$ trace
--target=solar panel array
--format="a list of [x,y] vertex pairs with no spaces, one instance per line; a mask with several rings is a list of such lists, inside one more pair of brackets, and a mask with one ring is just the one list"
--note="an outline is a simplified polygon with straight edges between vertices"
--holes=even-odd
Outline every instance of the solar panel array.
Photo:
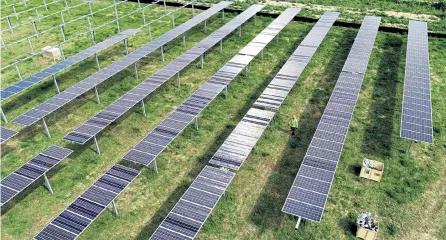
[[64,139],[81,144],[84,144],[105,128],[111,123],[115,121],[138,103],[161,86],[202,55],[216,44],[227,36],[263,8],[261,5],[254,5],[249,8],[203,40],[194,47],[190,49],[170,63],[137,86],[100,112],[70,133],[64,137]]
[[207,19],[226,7],[232,2],[222,1],[177,27],[161,36],[155,40],[150,42],[143,47],[127,55],[115,62],[83,80],[35,108],[27,112],[12,121],[24,126],[29,126],[42,119],[46,116],[55,111],[74,99],[80,96],[109,78],[123,70],[154,51],[160,48],[175,38],[183,34],[188,30]]
[[226,190],[235,175],[236,174],[229,171],[208,166],[205,167],[177,203],[153,234],[150,239],[156,240],[167,239],[194,239],[203,225]]
[[320,221],[322,217],[326,202],[347,133],[362,83],[367,67],[369,59],[380,23],[380,17],[375,17],[367,16],[364,20],[343,68],[329,101],[325,109],[300,168],[283,207],[282,211],[290,214],[314,221]]
[[59,62],[29,77],[23,80],[18,82],[11,86],[1,90],[1,100],[7,99],[15,95],[37,83],[62,71],[107,48],[112,46],[121,41],[135,34],[140,31],[137,29],[129,29],[114,36],[83,51],[73,56]]
[[4,127],[1,127],[0,134],[0,144],[1,144],[13,137],[17,134],[18,134],[18,132]]
[[[199,113],[217,96],[226,88],[229,84],[254,58],[258,51],[257,49],[251,53],[245,51],[245,55],[239,53],[235,56],[219,70],[172,113],[124,156],[123,159],[147,166],[166,148],[168,144],[186,128],[192,120],[197,118]],[[288,23],[281,18],[278,22],[275,21],[274,27],[267,27],[258,35],[266,38],[256,38],[246,46],[259,46],[261,51]],[[284,22],[281,24],[276,24],[280,21]],[[300,10],[294,10],[296,13]]]
[[430,86],[430,72],[427,27],[427,22],[409,20],[409,28],[407,48],[403,104],[402,108],[401,131],[400,136],[412,140],[433,143],[433,133],[432,108]]
[[246,159],[265,130],[274,116],[276,111],[280,106],[311,59],[320,44],[337,18],[340,13],[334,12],[326,12],[315,25],[310,32],[280,70],[248,112],[213,156],[209,163],[228,168],[238,170]]
[[117,164],[116,164],[103,175],[78,198],[64,210],[43,229],[34,239],[39,240],[45,240],[62,239],[67,240],[72,239],[76,239],[114,200],[139,174],[139,171]]
[[67,157],[73,152],[72,150],[60,147],[56,145],[53,145],[46,150],[40,153],[35,157],[31,160],[7,176],[0,182],[1,194],[1,206],[2,206],[37,180],[49,171]]

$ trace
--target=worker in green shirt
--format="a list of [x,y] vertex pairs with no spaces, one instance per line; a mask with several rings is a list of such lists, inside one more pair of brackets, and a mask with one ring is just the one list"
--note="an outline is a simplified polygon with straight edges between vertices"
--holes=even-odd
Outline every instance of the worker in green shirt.
[[295,135],[295,130],[297,129],[298,125],[298,121],[295,115],[293,113],[292,118],[289,123],[291,130],[291,135]]

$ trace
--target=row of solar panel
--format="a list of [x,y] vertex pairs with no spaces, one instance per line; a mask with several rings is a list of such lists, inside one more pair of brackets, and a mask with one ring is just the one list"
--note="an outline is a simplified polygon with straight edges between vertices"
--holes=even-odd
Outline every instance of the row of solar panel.
[[366,17],[362,24],[351,50],[328,103],[320,120],[315,135],[314,135],[282,210],[287,213],[314,221],[319,221],[322,217],[328,195],[342,150],[345,139],[353,113],[357,98],[362,85],[364,75],[379,26],[380,18],[376,17]]
[[[177,37],[183,34],[190,29],[205,20],[209,18],[216,13],[231,4],[231,2],[222,1],[191,19],[172,30],[164,34],[156,40],[150,42],[143,47],[125,56],[117,61],[88,77],[77,84],[40,105],[51,104],[54,104],[54,105],[49,112],[35,111],[39,106],[25,113],[12,121],[24,126],[30,126],[47,115],[53,112],[67,103],[83,94],[85,88],[91,89],[126,68],[135,63],[141,59],[172,40]],[[62,98],[62,104],[59,103]],[[57,101],[59,104],[55,104]]]
[[23,80],[18,82],[11,86],[1,90],[1,100],[5,100],[14,95],[49,77],[53,76],[58,73],[66,69],[107,48],[112,46],[125,39],[135,34],[140,31],[137,29],[128,29],[100,43],[96,44],[89,48],[73,56],[59,62],[29,77]]
[[248,156],[258,140],[261,136],[274,116],[275,112],[251,108],[217,151],[210,160],[209,163],[236,170],[239,170],[241,166]]
[[[229,61],[195,92],[172,113],[168,117],[165,121],[148,134],[142,141],[143,143],[147,139],[157,138],[160,135],[166,138],[166,145],[177,136],[181,133],[184,128],[195,118],[197,118],[199,113],[219,94],[223,91],[232,80],[254,59],[255,55],[244,55],[238,54]],[[158,148],[156,152],[143,151],[135,147],[124,156],[125,160],[148,166],[165,147]],[[271,41],[279,32],[275,31],[269,41]],[[286,23],[280,26],[282,30],[286,26]],[[267,44],[262,44],[261,51]],[[266,29],[263,31],[270,31],[270,29]],[[259,52],[257,48],[255,52]]]
[[44,228],[44,229],[33,238],[39,240],[62,239],[74,239],[84,231],[114,200],[139,174],[137,170],[116,164],[103,175],[78,198]]
[[412,140],[433,143],[433,129],[431,100],[430,83],[430,76],[429,57],[428,46],[427,23],[418,21],[409,21],[409,27],[408,42],[407,47],[406,64],[403,101],[401,125],[401,137],[407,138]]
[[281,69],[254,104],[255,107],[276,110],[279,108],[300,75],[303,71],[320,44],[337,18],[340,13],[334,12],[326,12],[318,21],[296,50],[295,50],[291,56]]
[[54,145],[51,146],[51,147],[39,154],[31,160],[7,176],[2,180],[0,184],[1,190],[1,207],[41,177],[67,157],[74,151]]
[[18,134],[18,132],[4,127],[1,127],[0,132],[0,144],[1,144]]
[[156,240],[167,239],[194,239],[197,234],[226,190],[235,175],[236,174],[229,171],[208,166],[205,167],[193,182],[167,216],[153,234],[150,239]]
[[[240,26],[259,11],[263,7],[258,5],[254,5],[249,8],[203,40],[194,47],[190,49],[170,63],[117,100],[102,111],[67,135],[64,139],[78,143],[83,144],[88,141],[127,111],[157,89],[171,78],[178,74],[183,69],[197,59],[216,44],[221,41],[233,31]],[[104,120],[99,124],[94,124],[98,118]]]

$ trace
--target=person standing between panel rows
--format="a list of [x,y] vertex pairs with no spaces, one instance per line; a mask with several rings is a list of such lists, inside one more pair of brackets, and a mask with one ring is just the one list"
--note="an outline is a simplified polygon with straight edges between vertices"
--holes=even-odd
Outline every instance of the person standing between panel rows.
[[291,130],[291,134],[292,136],[295,135],[295,130],[297,129],[298,125],[298,121],[296,117],[297,116],[293,114],[292,117],[292,118],[289,123]]

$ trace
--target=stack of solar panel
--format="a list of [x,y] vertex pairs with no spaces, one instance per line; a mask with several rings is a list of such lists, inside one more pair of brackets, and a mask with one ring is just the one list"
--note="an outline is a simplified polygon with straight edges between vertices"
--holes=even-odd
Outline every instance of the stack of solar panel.
[[0,134],[0,144],[1,144],[18,134],[18,132],[4,127],[1,127]]
[[367,16],[364,20],[331,96],[327,106],[325,109],[315,133],[284,205],[282,211],[297,216],[314,221],[320,221],[322,217],[326,202],[340,156],[342,149],[362,83],[367,67],[369,59],[380,23],[380,18]]
[[424,22],[409,20],[409,29],[406,60],[406,64],[404,88],[404,96],[402,109],[401,130],[400,136],[411,140],[433,143],[433,133],[432,108],[430,86],[430,77],[429,54],[428,46],[427,23]]
[[75,239],[88,227],[127,186],[139,175],[139,171],[117,164],[110,169],[79,197],[42,230],[34,239],[38,240],[57,239]]
[[43,152],[38,154],[38,155],[28,162],[3,179],[0,184],[1,190],[1,205],[3,205],[9,201],[18,194],[24,190],[30,185],[49,171],[72,153],[73,151],[69,149],[64,148],[54,145],[53,145]]
[[194,181],[191,186],[183,195],[172,210],[152,235],[150,239],[156,240],[159,239],[194,239],[197,234],[226,190],[236,173],[208,166],[205,167]]
[[300,75],[303,71],[320,44],[337,18],[340,13],[334,12],[325,12],[299,46],[293,53],[289,59],[284,65],[255,103],[254,106],[259,108],[270,109],[274,111],[279,108]]
[[[157,127],[153,130],[137,145],[126,154],[123,159],[147,166],[161,153],[168,144],[185,129],[193,119],[197,118],[199,113],[217,96],[221,93],[236,76],[254,59],[255,55],[247,55],[239,53],[230,60],[184,102]],[[261,51],[274,37],[277,33],[287,25],[283,23],[280,29],[274,30],[270,38],[265,43],[261,45]],[[162,144],[161,142],[155,143],[153,139],[163,139]],[[271,32],[271,29],[267,27],[264,31]],[[255,54],[259,52],[258,50],[249,54]],[[263,31],[258,35],[263,35]]]
[[264,7],[260,5],[254,5],[233,19],[215,32],[211,34],[194,47],[190,49],[160,70],[127,93],[83,124],[63,138],[76,143],[84,144],[105,128],[112,122],[116,120],[139,102],[157,89],[171,78],[173,77],[190,64],[197,59],[209,49],[227,36],[239,26],[240,26]]
[[35,84],[64,70],[107,48],[112,46],[121,41],[139,32],[139,29],[128,29],[104,41],[94,45],[87,49],[55,64],[25,79],[14,84],[14,85],[1,90],[1,100],[4,100],[30,87]]
[[[141,59],[182,34],[226,7],[232,3],[230,2],[222,1],[172,30],[164,34],[156,40],[152,41],[141,48],[129,54],[78,83],[35,108],[27,112],[12,121],[24,126],[30,126],[44,117],[55,111],[74,99],[80,96],[109,78],[135,63]],[[124,100],[122,106],[126,105]]]

